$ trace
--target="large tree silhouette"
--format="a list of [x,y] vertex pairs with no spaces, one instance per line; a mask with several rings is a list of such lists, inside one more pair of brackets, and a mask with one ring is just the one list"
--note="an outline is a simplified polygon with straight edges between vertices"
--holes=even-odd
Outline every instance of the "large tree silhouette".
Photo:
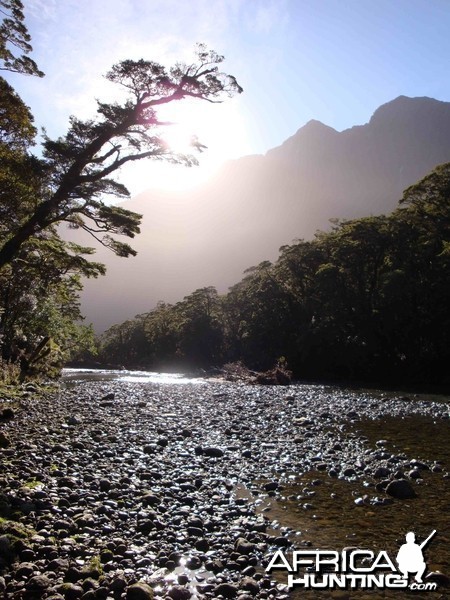
[[106,76],[108,80],[119,85],[127,91],[127,98],[121,103],[98,103],[96,119],[84,121],[72,116],[67,134],[57,140],[45,139],[43,159],[34,162],[34,175],[39,177],[40,185],[34,202],[28,204],[29,209],[16,228],[10,232],[0,248],[0,268],[14,259],[25,242],[60,222],[68,222],[72,227],[84,229],[120,256],[128,256],[136,253],[129,245],[113,238],[110,234],[119,234],[132,238],[139,230],[140,216],[122,208],[105,204],[105,196],[127,197],[127,189],[111,177],[125,164],[148,158],[165,160],[190,165],[196,162],[192,155],[175,154],[161,136],[161,128],[168,124],[159,121],[157,107],[189,98],[211,102],[219,102],[225,97],[242,91],[235,78],[218,70],[224,58],[201,44],[197,46],[195,61],[191,64],[176,63],[170,70],[155,62],[144,60],[126,60],[114,66]]

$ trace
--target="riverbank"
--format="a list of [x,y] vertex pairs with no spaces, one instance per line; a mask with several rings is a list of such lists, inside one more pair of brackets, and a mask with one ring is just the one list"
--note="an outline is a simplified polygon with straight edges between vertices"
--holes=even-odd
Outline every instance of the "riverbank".
[[[448,463],[432,451],[426,461],[406,450],[394,452],[387,447],[382,424],[385,419],[427,418],[440,427],[449,424],[449,405],[441,399],[398,396],[382,392],[362,392],[315,385],[296,385],[285,388],[218,382],[174,384],[128,381],[73,381],[56,393],[43,393],[37,401],[30,390],[1,422],[1,521],[0,552],[4,573],[0,582],[6,598],[118,598],[170,597],[174,600],[195,597],[284,598],[288,593],[283,581],[265,573],[264,567],[277,548],[318,546],[320,542],[295,529],[295,520],[284,526],[270,509],[291,502],[306,515],[314,508],[314,493],[333,480],[357,492],[348,500],[337,494],[338,513],[346,502],[369,512],[391,510],[407,514],[420,536],[428,533],[429,519],[421,520],[414,503],[424,486],[448,483]],[[366,419],[380,424],[379,439],[372,439],[351,428]],[[448,555],[437,545],[439,560],[433,560],[433,570],[449,574]],[[402,524],[390,544],[402,543],[405,532]],[[310,478],[307,490],[295,487],[304,475]]]

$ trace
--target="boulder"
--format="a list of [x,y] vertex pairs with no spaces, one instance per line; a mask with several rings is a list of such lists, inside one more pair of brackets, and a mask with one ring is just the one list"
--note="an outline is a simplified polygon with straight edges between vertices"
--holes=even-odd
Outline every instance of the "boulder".
[[127,588],[126,593],[126,600],[153,600],[154,595],[151,587],[145,583],[141,582],[132,585]]
[[403,479],[397,479],[399,480],[394,480],[389,483],[386,488],[386,493],[391,496],[398,499],[410,499],[416,497],[416,494],[411,484],[407,480]]

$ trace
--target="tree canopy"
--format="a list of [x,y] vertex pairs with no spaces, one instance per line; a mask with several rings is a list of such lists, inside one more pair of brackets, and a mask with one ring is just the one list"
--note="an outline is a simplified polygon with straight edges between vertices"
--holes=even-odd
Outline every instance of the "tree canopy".
[[0,28],[0,71],[8,71],[31,75],[35,75],[41,77],[44,75],[39,69],[33,59],[27,55],[32,51],[31,41],[31,37],[24,22],[24,8],[21,0],[0,0],[0,14],[3,18]]
[[67,134],[55,140],[45,138],[43,158],[36,167],[39,171],[42,185],[40,196],[16,228],[0,247],[0,268],[15,258],[23,243],[55,224],[64,221],[76,228],[82,228],[120,256],[128,256],[136,253],[127,243],[117,241],[111,234],[118,234],[131,238],[139,232],[140,216],[122,208],[105,204],[105,197],[123,198],[128,196],[128,190],[113,178],[113,174],[127,163],[149,158],[166,160],[187,165],[196,164],[193,156],[174,153],[159,133],[163,123],[158,119],[157,110],[159,106],[189,98],[211,102],[217,102],[242,90],[234,77],[218,70],[223,57],[199,44],[195,62],[188,64],[178,63],[169,70],[155,62],[144,60],[126,60],[114,66],[107,75],[107,79],[125,88],[128,97],[121,103],[98,103],[96,118],[84,121],[72,116]]
[[[130,365],[151,368],[169,364],[204,367],[240,360],[252,368],[267,370],[284,357],[297,377],[308,379],[403,383],[448,383],[448,365],[450,357],[450,321],[448,309],[450,302],[450,162],[438,167],[421,181],[406,190],[398,208],[392,214],[332,222],[331,231],[317,233],[313,240],[300,240],[281,248],[278,260],[273,263],[266,261],[246,271],[242,280],[220,297],[212,287],[198,290],[175,305],[161,304],[148,313],[111,329],[104,335],[101,356],[114,356],[119,364],[132,355]],[[134,333],[132,338],[123,335],[125,329]],[[140,345],[131,349],[137,339]]]

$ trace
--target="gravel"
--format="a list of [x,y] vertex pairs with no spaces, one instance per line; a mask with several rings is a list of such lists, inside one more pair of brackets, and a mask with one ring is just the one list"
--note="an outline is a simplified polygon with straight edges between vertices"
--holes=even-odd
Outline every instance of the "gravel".
[[[364,438],[347,434],[346,427],[351,420],[420,414],[448,420],[448,404],[380,393],[356,392],[317,385],[293,385],[288,388],[244,385],[218,382],[179,385],[113,382],[80,382],[36,399],[32,390],[2,422],[0,432],[0,514],[2,518],[0,536],[0,588],[5,598],[127,599],[166,598],[176,599],[225,597],[286,598],[287,589],[264,572],[263,566],[274,549],[291,545],[288,534],[270,530],[268,519],[253,501],[258,497],[281,495],[288,474],[313,470],[344,479],[372,478],[380,493],[403,497],[414,495],[417,474],[425,468],[446,476],[439,465],[415,462],[406,456],[390,454],[383,439],[371,449]],[[248,493],[236,493],[237,485]],[[361,505],[371,501],[364,496]]]

